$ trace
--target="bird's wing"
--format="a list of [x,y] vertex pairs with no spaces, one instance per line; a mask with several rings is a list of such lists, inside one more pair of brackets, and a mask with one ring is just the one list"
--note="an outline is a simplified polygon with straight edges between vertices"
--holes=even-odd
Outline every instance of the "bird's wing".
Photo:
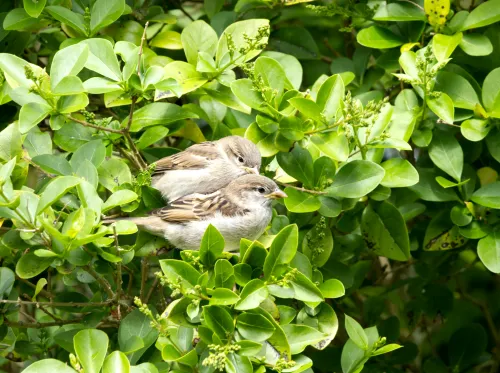
[[192,221],[208,219],[215,216],[217,212],[224,216],[231,217],[248,213],[248,211],[225,197],[221,191],[216,192],[208,195],[203,195],[199,194],[185,197],[178,200],[169,205],[159,209],[153,210],[149,215],[157,216],[165,221],[175,223],[186,223]]
[[208,165],[210,161],[221,157],[216,145],[214,142],[203,142],[205,143],[196,144],[181,152],[161,159],[156,162],[156,167],[153,175],[157,175],[169,170],[199,169],[204,168]]

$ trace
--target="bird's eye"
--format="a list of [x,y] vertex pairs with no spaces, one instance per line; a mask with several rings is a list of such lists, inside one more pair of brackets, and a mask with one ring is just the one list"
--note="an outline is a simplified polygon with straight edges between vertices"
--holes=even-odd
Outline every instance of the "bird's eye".
[[244,161],[245,160],[241,157],[238,157],[238,162],[243,163]]
[[260,194],[261,192],[261,194],[265,193],[265,189],[261,187],[257,189]]

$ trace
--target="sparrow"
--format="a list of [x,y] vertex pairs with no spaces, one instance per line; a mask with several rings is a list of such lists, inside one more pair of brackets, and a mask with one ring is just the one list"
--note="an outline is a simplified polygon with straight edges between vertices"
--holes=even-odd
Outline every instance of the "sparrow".
[[275,182],[266,177],[258,175],[243,175],[229,183],[226,187],[209,194],[193,194],[179,199],[167,206],[151,211],[147,217],[129,218],[124,219],[134,222],[139,228],[155,235],[163,237],[176,247],[183,250],[199,250],[202,238],[206,229],[211,224],[217,229],[225,239],[225,251],[234,251],[239,249],[240,240],[244,238],[254,240],[261,236],[272,219],[272,200],[287,197],[285,193],[281,191]]
[[245,174],[259,174],[261,163],[261,155],[255,144],[244,138],[237,136],[229,136],[216,141],[205,142],[196,144],[181,152],[161,159],[155,162],[155,169],[152,175],[152,187],[160,191],[163,197],[168,201],[174,201],[184,196],[196,193],[205,194],[214,192],[228,185],[230,181],[235,179]]

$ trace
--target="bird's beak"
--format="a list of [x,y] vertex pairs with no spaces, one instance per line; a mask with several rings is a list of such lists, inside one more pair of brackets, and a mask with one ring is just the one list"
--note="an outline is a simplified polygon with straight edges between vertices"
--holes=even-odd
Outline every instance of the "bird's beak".
[[265,196],[266,197],[272,199],[288,198],[287,194],[282,191],[278,189],[278,190],[275,191]]
[[258,168],[256,167],[252,168],[248,167],[243,167],[245,171],[249,174],[254,174],[259,175],[260,173]]

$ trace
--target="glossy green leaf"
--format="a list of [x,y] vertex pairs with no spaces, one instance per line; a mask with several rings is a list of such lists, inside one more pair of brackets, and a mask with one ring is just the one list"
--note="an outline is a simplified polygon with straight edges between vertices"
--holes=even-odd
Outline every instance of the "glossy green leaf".
[[252,341],[258,342],[262,342],[266,340],[274,333],[275,329],[274,325],[263,316],[261,315],[247,312],[239,315],[236,321],[236,327],[238,331],[243,337]]
[[478,255],[483,263],[491,272],[496,273],[500,273],[500,232],[492,232],[492,233],[479,241],[477,247]]
[[236,305],[235,304],[235,309],[240,310],[248,310],[253,309],[259,306],[268,296],[268,291],[267,287],[264,282],[259,279],[253,279],[244,286],[240,294],[240,299]]
[[205,324],[222,340],[227,340],[231,335],[234,331],[233,319],[228,311],[224,307],[213,305],[203,307],[203,312]]
[[453,177],[456,181],[460,182],[463,169],[464,158],[462,148],[454,136],[440,131],[434,131],[433,139],[429,147],[429,155],[434,164],[449,175]]
[[385,169],[385,174],[381,182],[381,185],[391,188],[406,187],[414,185],[418,183],[419,179],[419,175],[416,169],[412,166],[410,162],[404,159],[400,158],[392,158],[380,164]]
[[500,209],[500,182],[493,182],[495,183],[488,184],[482,187],[475,192],[472,196],[472,201],[483,206],[492,208],[496,209]]
[[500,21],[500,0],[491,0],[481,4],[470,13],[461,29],[464,30],[472,29],[486,26],[496,22]]
[[345,164],[337,173],[331,186],[324,190],[328,193],[326,194],[333,197],[354,198],[360,198],[369,193],[377,187],[383,179],[386,171],[378,165],[370,161],[361,160],[357,160]]
[[47,186],[41,195],[39,203],[37,209],[37,214],[41,213],[48,207],[58,200],[72,188],[80,183],[80,179],[76,177],[70,176],[60,176],[53,179]]
[[221,255],[224,250],[225,243],[223,237],[215,227],[209,224],[204,234],[201,242],[200,251],[200,258],[202,263],[207,266],[210,267],[214,266],[217,260]]
[[78,332],[74,337],[74,348],[79,361],[87,373],[99,373],[103,365],[107,350],[109,339],[106,333],[100,330],[92,329],[88,329]]
[[357,37],[357,42],[366,47],[373,48],[382,49],[393,48],[402,45],[405,41],[388,29],[378,26],[371,26],[358,32]]

